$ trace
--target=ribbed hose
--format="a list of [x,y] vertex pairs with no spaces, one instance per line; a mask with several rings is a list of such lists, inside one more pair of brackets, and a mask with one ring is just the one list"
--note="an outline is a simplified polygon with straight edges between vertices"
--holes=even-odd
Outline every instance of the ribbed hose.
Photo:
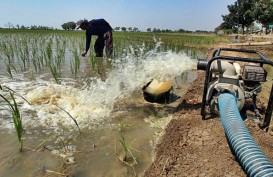
[[266,157],[255,141],[245,125],[240,115],[237,105],[235,96],[229,93],[224,93],[219,96],[218,101],[220,117],[221,122],[226,134],[228,140],[233,151],[239,162],[249,177],[266,177],[273,176],[273,165]]

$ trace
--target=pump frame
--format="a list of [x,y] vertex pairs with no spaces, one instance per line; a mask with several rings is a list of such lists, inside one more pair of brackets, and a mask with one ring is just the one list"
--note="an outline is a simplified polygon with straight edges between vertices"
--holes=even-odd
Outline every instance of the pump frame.
[[[206,119],[206,113],[205,108],[208,104],[206,101],[207,92],[208,90],[208,86],[211,81],[212,77],[212,73],[210,71],[211,65],[213,61],[218,60],[236,61],[249,62],[256,63],[260,64],[261,68],[264,64],[271,65],[269,66],[273,67],[273,62],[268,58],[260,52],[259,52],[255,50],[244,49],[224,48],[220,48],[216,50],[215,50],[211,59],[207,62],[205,79],[204,86],[202,102],[201,107],[201,111],[202,119]],[[267,128],[270,124],[273,107],[273,84],[272,82],[271,90],[265,114],[264,121],[261,126],[261,128]],[[221,56],[222,51],[238,52],[243,53],[255,54],[261,58],[245,58],[241,57],[225,56]]]

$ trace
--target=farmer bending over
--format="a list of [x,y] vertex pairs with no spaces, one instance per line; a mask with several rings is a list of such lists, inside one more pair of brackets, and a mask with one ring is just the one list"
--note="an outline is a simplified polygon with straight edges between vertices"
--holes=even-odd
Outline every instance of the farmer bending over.
[[[90,21],[86,20],[80,20],[76,23],[77,27],[77,29],[81,28],[81,29],[86,31],[86,44],[85,51],[82,55],[84,58],[87,53],[90,47],[91,40],[91,36],[94,35],[98,36],[95,42],[94,47],[95,53],[99,64],[103,64],[103,51],[105,46],[105,51],[107,56],[109,56],[112,54],[113,48],[112,29],[112,28],[106,20],[102,19],[94,19]],[[103,71],[104,73],[104,67],[103,69],[102,67]]]

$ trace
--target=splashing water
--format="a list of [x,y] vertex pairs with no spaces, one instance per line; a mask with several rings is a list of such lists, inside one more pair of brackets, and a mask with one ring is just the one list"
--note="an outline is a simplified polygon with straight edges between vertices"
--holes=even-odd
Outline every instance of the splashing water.
[[[75,123],[69,117],[61,108],[67,111],[70,115],[76,119],[80,127],[87,127],[102,124],[105,120],[109,118],[112,110],[116,101],[121,98],[128,98],[133,92],[142,88],[142,86],[152,79],[156,79],[162,81],[172,81],[174,77],[187,70],[192,70],[196,65],[196,60],[191,59],[183,53],[174,53],[170,51],[166,52],[157,52],[153,51],[136,58],[134,55],[128,55],[124,57],[113,60],[113,68],[107,74],[106,81],[96,80],[89,85],[84,85],[80,88],[77,88],[71,79],[64,80],[61,85],[56,84],[39,78],[33,81],[25,81],[22,76],[18,75],[15,82],[5,78],[1,78],[5,86],[9,87],[19,93],[29,101],[31,105],[22,100],[18,100],[23,114],[23,124],[26,126],[36,127],[43,126],[49,128],[57,128],[61,126],[68,127],[75,127]],[[8,116],[1,116],[0,127],[8,128],[12,126],[7,118],[2,118]],[[0,110],[2,115],[9,114],[5,110]]]

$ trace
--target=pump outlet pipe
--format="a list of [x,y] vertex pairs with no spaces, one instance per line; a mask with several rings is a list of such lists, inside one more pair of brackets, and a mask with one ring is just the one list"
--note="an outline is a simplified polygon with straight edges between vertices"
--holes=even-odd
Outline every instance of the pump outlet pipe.
[[252,136],[245,125],[238,110],[235,96],[230,93],[222,93],[218,98],[218,102],[220,117],[221,122],[232,150],[237,158],[240,164],[248,176],[253,177],[273,177],[273,167],[272,163],[268,160],[260,148],[256,143]]

